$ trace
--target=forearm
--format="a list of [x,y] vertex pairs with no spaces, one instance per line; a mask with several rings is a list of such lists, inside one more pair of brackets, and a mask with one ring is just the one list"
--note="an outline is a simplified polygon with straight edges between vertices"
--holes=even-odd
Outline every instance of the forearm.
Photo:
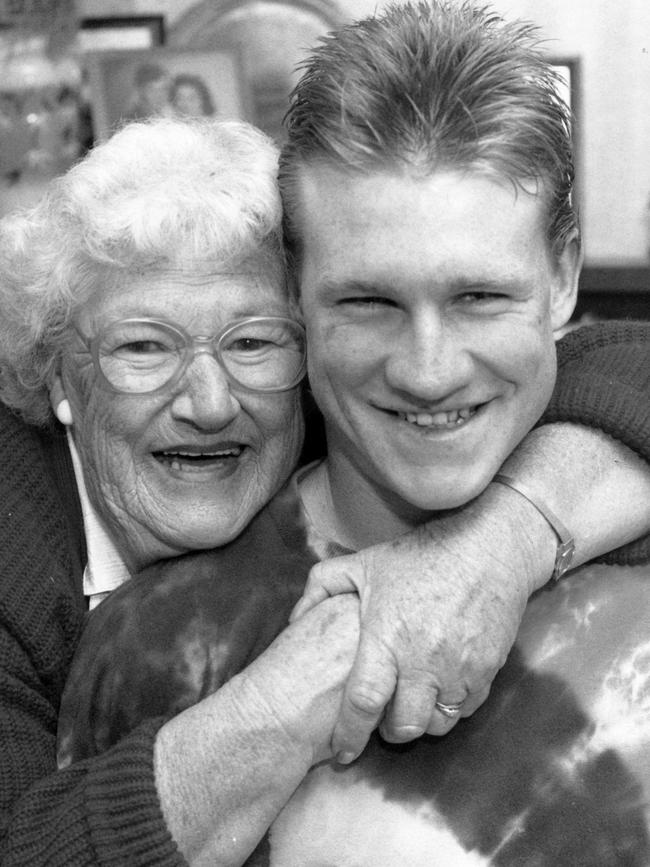
[[[650,465],[629,448],[598,430],[567,423],[544,425],[532,432],[504,464],[502,472],[515,478],[541,498],[573,534],[576,546],[573,562],[576,566],[620,548],[650,531]],[[548,538],[548,528],[544,528],[545,519],[523,497],[509,490],[506,496],[520,499],[519,507],[528,515],[530,530]],[[644,559],[644,546],[640,544],[635,547],[633,556],[629,551],[611,555],[611,559],[627,562]],[[538,574],[537,587],[544,582],[544,574]],[[645,559],[650,555],[650,544],[645,549]],[[552,533],[551,545],[558,542]]]
[[290,742],[287,736],[260,720],[265,717],[264,709],[252,702],[253,713],[245,715],[240,712],[241,696],[236,698],[232,691],[243,688],[237,677],[215,694],[169,722],[158,734],[155,753],[156,778],[163,811],[171,833],[190,865],[242,865],[311,767],[311,755]]
[[190,864],[223,867],[243,864],[313,764],[331,756],[331,735],[339,709],[343,686],[350,670],[358,640],[358,602],[349,596],[329,600],[286,629],[261,656],[216,692],[168,722],[159,732],[155,753],[156,779],[163,811],[171,833]]
[[[622,564],[645,562],[650,558],[650,539],[648,535],[648,468],[639,457],[650,463],[650,322],[613,321],[578,329],[567,334],[558,344],[558,374],[555,390],[539,425],[554,424],[545,434],[533,433],[506,464],[513,472],[521,473],[521,479],[540,486],[540,493],[548,497],[549,505],[556,504],[558,516],[576,536],[575,564],[595,557]],[[556,422],[572,423],[564,428]]]

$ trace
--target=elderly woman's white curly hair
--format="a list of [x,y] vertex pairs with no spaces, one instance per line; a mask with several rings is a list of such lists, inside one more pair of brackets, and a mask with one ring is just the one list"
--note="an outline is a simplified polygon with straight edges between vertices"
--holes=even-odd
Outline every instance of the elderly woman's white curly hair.
[[0,398],[34,424],[45,423],[50,416],[47,386],[62,345],[62,338],[72,315],[95,289],[134,269],[182,268],[183,261],[206,260],[222,265],[234,264],[250,257],[268,258],[269,267],[285,278],[281,236],[281,204],[276,184],[278,150],[268,137],[246,123],[231,121],[184,121],[160,119],[127,125],[51,185],[41,202],[29,211],[13,214],[0,221]]

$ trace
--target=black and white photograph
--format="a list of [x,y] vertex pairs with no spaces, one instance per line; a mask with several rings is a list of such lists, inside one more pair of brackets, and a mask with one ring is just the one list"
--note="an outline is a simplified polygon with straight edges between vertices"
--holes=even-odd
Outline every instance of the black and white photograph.
[[153,117],[209,117],[225,119],[247,119],[250,111],[246,83],[241,73],[239,58],[235,51],[186,51],[167,48],[157,48],[147,51],[117,51],[98,52],[86,55],[95,138],[102,141],[119,126],[129,121]]

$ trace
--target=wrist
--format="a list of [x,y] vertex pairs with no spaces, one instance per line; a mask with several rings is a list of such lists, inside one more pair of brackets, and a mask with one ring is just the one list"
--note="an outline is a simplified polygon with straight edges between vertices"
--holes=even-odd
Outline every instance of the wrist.
[[535,507],[514,491],[503,485],[491,483],[477,498],[459,509],[449,512],[418,528],[420,550],[424,552],[439,545],[465,562],[467,569],[474,573],[479,568],[510,595],[518,592],[523,607],[531,594],[546,584],[552,573],[557,545],[557,538],[552,528]]
[[551,580],[558,581],[566,571],[570,569],[575,549],[575,541],[571,532],[551,509],[546,500],[531,487],[520,480],[508,474],[499,473],[493,478],[493,483],[504,485],[517,493],[533,505],[552,528],[557,538],[557,548]]
[[489,521],[490,536],[503,562],[507,566],[511,576],[523,585],[527,598],[547,583],[553,572],[557,549],[557,536],[548,521],[532,503],[510,488],[502,484],[491,483],[479,499]]

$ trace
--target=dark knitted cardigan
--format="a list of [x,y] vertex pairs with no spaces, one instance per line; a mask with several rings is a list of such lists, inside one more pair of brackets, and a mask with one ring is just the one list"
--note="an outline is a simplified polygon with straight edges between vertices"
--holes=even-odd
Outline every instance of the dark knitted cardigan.
[[[0,453],[6,456],[0,486],[0,794],[0,861],[3,867],[14,865],[74,867],[78,865],[161,865],[167,867],[186,865],[165,825],[156,793],[153,770],[153,744],[162,720],[148,721],[103,755],[55,772],[55,745],[58,709],[65,678],[83,623],[86,608],[82,588],[85,547],[80,509],[64,432],[59,426],[41,430],[30,427],[0,405]],[[558,344],[559,372],[557,387],[543,421],[577,421],[599,427],[650,459],[650,325],[638,323],[619,323],[591,327],[570,333]],[[632,565],[650,558],[649,536],[602,559]]]

